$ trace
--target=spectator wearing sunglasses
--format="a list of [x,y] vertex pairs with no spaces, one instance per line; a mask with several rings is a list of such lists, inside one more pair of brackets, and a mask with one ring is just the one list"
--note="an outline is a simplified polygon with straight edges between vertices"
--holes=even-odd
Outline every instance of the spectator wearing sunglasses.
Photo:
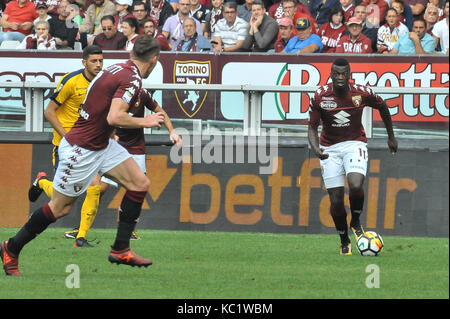
[[127,41],[127,37],[122,33],[118,31],[116,26],[114,17],[112,15],[109,15],[102,17],[101,22],[102,33],[98,34],[94,39],[93,44],[97,45],[104,50],[123,50]]

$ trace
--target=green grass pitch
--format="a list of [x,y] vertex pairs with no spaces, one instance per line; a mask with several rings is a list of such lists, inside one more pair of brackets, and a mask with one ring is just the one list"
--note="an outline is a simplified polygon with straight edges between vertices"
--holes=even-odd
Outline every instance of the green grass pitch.
[[[178,231],[138,230],[143,240],[130,242],[132,249],[142,256],[153,260],[154,264],[147,268],[142,268],[111,264],[106,259],[116,233],[116,229],[90,229],[88,239],[96,238],[94,248],[73,248],[73,241],[63,238],[62,234],[67,229],[49,228],[22,250],[19,266],[23,277],[10,277],[0,273],[0,298],[14,299],[19,298],[97,298],[220,299],[234,298],[303,299],[357,298],[372,299],[449,298],[449,238],[383,237],[386,246],[379,257],[360,257],[353,240],[353,256],[338,256],[338,235],[311,235]],[[18,228],[0,228],[0,240],[6,240],[17,232]],[[74,265],[79,271],[79,288],[70,288],[75,271],[70,265]]]

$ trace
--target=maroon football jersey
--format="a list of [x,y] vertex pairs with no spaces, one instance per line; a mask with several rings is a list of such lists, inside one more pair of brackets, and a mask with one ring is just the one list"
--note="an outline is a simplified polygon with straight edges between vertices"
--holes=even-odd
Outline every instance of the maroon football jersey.
[[[145,154],[145,147],[144,128],[131,129],[121,128],[116,128],[116,134],[119,138],[119,143],[127,149],[130,154]],[[146,108],[154,112],[157,104],[153,99],[149,92],[145,89],[141,89],[140,92],[138,101],[134,105],[129,107],[129,114],[135,117],[144,117]]]
[[369,106],[377,109],[384,104],[384,101],[368,87],[356,84],[350,84],[348,93],[343,96],[336,95],[333,90],[332,83],[320,87],[315,93],[311,100],[309,114],[309,124],[313,127],[318,127],[322,120],[322,129],[320,137],[320,145],[329,146],[341,142],[353,140],[367,142],[367,138],[361,120],[364,107]]
[[343,35],[337,45],[335,52],[338,53],[372,53],[372,46],[370,38],[369,38],[363,34],[360,34],[357,40],[353,41],[350,39],[350,35]]
[[317,34],[321,37],[322,42],[324,46],[324,49],[320,52],[323,53],[334,53],[336,49],[337,45],[341,38],[345,33],[347,29],[345,25],[342,24],[340,27],[336,28],[332,26],[329,22],[327,22],[321,26]]
[[107,121],[107,116],[109,112],[112,100],[115,98],[120,98],[130,105],[135,105],[138,98],[142,83],[140,72],[133,62],[130,59],[128,62],[112,65],[102,71],[91,82],[88,88],[85,100],[79,118],[72,129],[65,136],[66,140],[72,145],[77,145],[90,150],[97,150],[106,148],[109,139],[114,129]]

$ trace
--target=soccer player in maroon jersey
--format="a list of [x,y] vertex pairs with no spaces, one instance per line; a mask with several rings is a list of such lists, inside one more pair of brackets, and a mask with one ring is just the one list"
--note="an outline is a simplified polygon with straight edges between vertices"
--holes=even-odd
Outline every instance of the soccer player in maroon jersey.
[[[369,106],[378,110],[386,128],[388,139],[388,147],[393,155],[397,152],[398,143],[394,135],[390,113],[386,103],[368,87],[350,83],[350,67],[346,59],[338,58],[334,62],[331,68],[331,76],[332,83],[320,87],[315,93],[311,101],[309,115],[308,139],[312,149],[320,160],[322,175],[331,203],[330,212],[341,240],[340,255],[348,255],[352,253],[344,204],[344,194],[345,176],[348,180],[351,217],[350,225],[356,239],[365,232],[360,223],[360,215],[362,211],[364,202],[364,190],[363,186],[368,163],[367,138],[361,120],[363,108]],[[322,121],[322,130],[319,140],[318,127]]]
[[69,213],[74,202],[87,188],[98,173],[116,180],[127,189],[120,205],[119,223],[115,240],[108,257],[109,261],[113,263],[147,267],[153,262],[141,257],[132,251],[129,246],[130,236],[140,215],[143,202],[150,184],[149,180],[125,148],[111,138],[114,127],[135,128],[160,127],[165,117],[160,113],[151,114],[144,117],[133,117],[128,114],[130,107],[136,104],[142,85],[142,78],[147,78],[157,64],[160,50],[157,40],[144,34],[137,39],[128,61],[113,65],[100,72],[90,85],[78,120],[72,129],[62,139],[59,148],[60,161],[54,178],[53,195],[50,201],[32,213],[29,219],[14,237],[1,243],[0,250],[4,270],[7,275],[21,276],[18,267],[20,253],[23,247],[41,233],[52,223]]

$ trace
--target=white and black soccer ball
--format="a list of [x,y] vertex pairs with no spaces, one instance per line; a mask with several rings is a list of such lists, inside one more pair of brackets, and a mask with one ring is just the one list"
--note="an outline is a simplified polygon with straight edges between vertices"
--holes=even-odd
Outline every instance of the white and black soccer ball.
[[364,234],[360,236],[357,242],[357,247],[359,251],[362,256],[375,256],[379,255],[382,251],[384,244],[382,237],[377,233],[372,231],[369,231],[364,233]]

